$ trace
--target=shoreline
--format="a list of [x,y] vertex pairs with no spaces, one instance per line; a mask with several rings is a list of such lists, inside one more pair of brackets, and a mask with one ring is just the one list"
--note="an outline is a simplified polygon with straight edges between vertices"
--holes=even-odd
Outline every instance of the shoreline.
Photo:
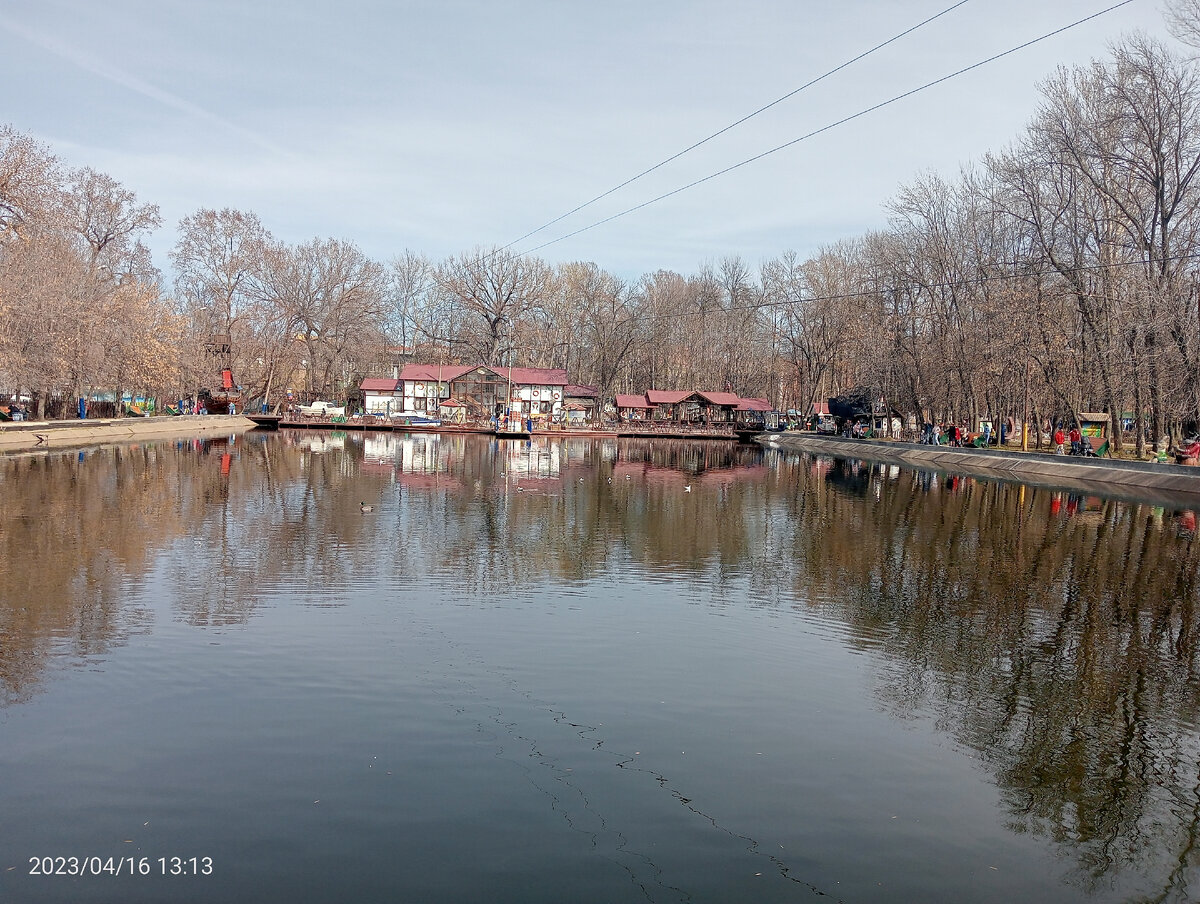
[[252,429],[254,424],[242,415],[182,415],[178,416],[51,421],[24,421],[0,423],[0,453],[81,447],[117,442],[133,442],[142,439],[162,439],[186,436],[225,435]]
[[766,448],[782,449],[889,463],[917,469],[951,473],[1163,504],[1180,504],[1187,508],[1200,507],[1200,468],[1169,463],[1143,462],[1058,456],[1050,453],[930,446],[882,440],[856,439],[787,432],[763,434],[757,441]]
[[[1200,468],[1174,464],[1066,457],[1047,453],[918,445],[887,440],[857,439],[788,432],[763,434],[756,439],[763,447],[875,461],[909,467],[1161,503],[1200,508]],[[0,454],[91,446],[142,440],[241,433],[254,429],[255,423],[243,415],[187,415],[144,418],[7,422],[0,423]]]

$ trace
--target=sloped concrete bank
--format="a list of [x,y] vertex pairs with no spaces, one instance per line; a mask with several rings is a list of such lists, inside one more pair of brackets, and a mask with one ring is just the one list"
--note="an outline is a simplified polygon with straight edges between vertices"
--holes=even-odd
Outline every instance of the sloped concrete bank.
[[1005,480],[1090,493],[1097,493],[1189,507],[1200,505],[1200,468],[1173,464],[1078,458],[1033,452],[1018,452],[987,449],[962,449],[878,440],[863,440],[798,433],[761,435],[759,442],[769,447],[889,463],[920,469]]
[[251,429],[254,423],[241,416],[206,415],[192,416],[54,421],[0,422],[0,452],[13,452],[159,439],[198,436],[227,435]]

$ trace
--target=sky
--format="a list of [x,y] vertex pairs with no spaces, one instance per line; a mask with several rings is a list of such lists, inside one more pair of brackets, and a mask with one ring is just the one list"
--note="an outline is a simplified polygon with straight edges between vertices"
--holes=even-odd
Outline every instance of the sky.
[[[333,236],[385,262],[408,249],[438,260],[477,248],[504,246],[843,63],[953,5],[956,0],[510,0],[4,0],[0,9],[0,121],[43,141],[65,164],[105,171],[161,210],[164,224],[147,242],[165,272],[179,220],[203,208],[253,210],[276,237],[292,243]],[[555,240],[1106,8],[1118,0],[969,0],[943,16],[511,248],[556,263],[587,259],[629,280],[662,268],[687,274],[736,254],[754,267],[791,249],[805,257],[832,243],[887,226],[887,203],[902,185],[930,171],[948,176],[1015,141],[1038,107],[1038,84],[1060,66],[1084,65],[1134,29],[1169,39],[1158,0],[1139,0],[1066,32],[573,237]]]

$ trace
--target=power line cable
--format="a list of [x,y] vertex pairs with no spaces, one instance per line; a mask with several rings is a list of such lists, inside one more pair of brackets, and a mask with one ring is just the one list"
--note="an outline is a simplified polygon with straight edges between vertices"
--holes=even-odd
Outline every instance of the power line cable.
[[1123,0],[1111,6],[1026,42],[869,107],[787,142],[736,163],[665,193],[527,250],[521,255],[530,254],[608,223],[709,181],[888,106],[1058,35],[1130,4],[1135,0]]
[[926,25],[964,5],[971,0],[960,0],[950,6],[869,49],[722,128],[587,201],[515,239],[497,250],[503,251],[548,228],[566,218],[582,210],[679,158],[773,107],[914,32]]

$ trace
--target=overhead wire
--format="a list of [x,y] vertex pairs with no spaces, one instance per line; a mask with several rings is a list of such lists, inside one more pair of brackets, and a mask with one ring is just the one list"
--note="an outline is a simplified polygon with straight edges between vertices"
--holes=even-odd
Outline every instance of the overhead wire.
[[918,30],[971,1],[959,0],[950,6],[812,79],[804,84],[747,114],[718,130],[570,210],[515,239],[496,250],[501,252],[513,246],[626,187],[636,181],[739,126],[754,117],[764,112]]
[[520,253],[531,254],[679,194],[738,169],[853,121],[1008,56],[1056,36],[1132,3],[1135,0],[1122,1],[1028,41],[885,100],[808,133],[645,201]]

